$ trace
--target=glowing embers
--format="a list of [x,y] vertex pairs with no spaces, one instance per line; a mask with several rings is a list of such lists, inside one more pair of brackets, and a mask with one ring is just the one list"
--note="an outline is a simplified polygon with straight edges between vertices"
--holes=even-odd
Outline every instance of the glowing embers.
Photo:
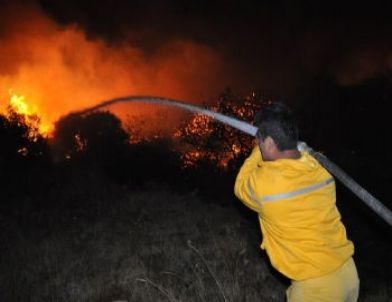
[[[213,119],[210,117],[200,114],[195,114],[191,120],[189,121],[188,125],[185,126],[184,131],[186,135],[194,135],[196,134],[200,136],[209,135],[213,132],[213,128],[211,124],[211,123]],[[179,134],[180,133],[176,132],[175,136],[178,136]]]
[[[197,167],[201,164],[206,163],[210,163],[223,170],[230,169],[231,162],[239,159],[242,155],[247,153],[252,147],[253,138],[240,132],[240,131],[220,123],[207,116],[196,114],[178,128],[173,137],[179,141],[179,148],[181,149],[183,165],[185,167]],[[264,102],[256,93],[252,93],[244,97],[236,97],[224,95],[212,106],[209,107],[210,110],[234,117],[244,121],[251,122],[257,110],[261,107]]]
[[21,147],[23,148],[19,148],[17,151],[20,155],[25,156],[27,156],[29,153],[29,151],[27,147]]
[[83,138],[80,134],[75,134],[74,136],[74,140],[77,152],[82,152],[86,149],[87,145],[87,140]]

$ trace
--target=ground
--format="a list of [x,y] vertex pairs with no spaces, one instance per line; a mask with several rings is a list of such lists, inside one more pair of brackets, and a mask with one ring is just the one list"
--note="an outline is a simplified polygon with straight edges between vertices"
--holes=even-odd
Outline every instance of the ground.
[[[122,192],[112,191],[90,194],[72,192],[69,188],[60,196],[58,204],[44,211],[31,210],[27,213],[16,212],[12,217],[1,217],[0,301],[232,301],[285,301],[285,290],[288,285],[287,281],[272,269],[264,252],[259,249],[261,238],[255,215],[242,206],[239,201],[227,194],[218,201],[197,190],[181,193],[168,186],[160,186],[152,183],[136,189],[124,188]],[[356,244],[356,260],[361,280],[361,292],[360,301],[391,301],[392,291],[392,272],[388,257],[392,251],[382,234],[375,234],[373,225],[361,221],[361,226],[354,218],[346,221],[348,232]],[[81,196],[87,200],[76,201]]]

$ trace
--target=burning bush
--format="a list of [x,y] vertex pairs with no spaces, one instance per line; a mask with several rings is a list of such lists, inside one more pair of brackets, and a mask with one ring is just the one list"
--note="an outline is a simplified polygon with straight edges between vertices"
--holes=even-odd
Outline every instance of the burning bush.
[[[253,138],[233,128],[218,122],[209,117],[199,114],[195,114],[188,120],[181,125],[175,134],[175,138],[179,140],[183,153],[182,157],[184,166],[197,168],[205,162],[211,163],[216,167],[222,170],[230,170],[238,165],[238,164],[252,147]],[[209,107],[209,109],[251,123],[255,113],[262,105],[264,101],[260,96],[255,93],[245,96],[236,96],[227,91],[221,95],[216,102]]]

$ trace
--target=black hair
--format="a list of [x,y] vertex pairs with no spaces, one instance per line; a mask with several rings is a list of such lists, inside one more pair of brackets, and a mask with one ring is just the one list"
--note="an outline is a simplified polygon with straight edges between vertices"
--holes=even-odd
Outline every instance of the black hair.
[[263,106],[256,114],[254,120],[254,124],[258,129],[256,137],[263,140],[269,136],[272,138],[280,151],[296,149],[299,135],[297,125],[291,112],[284,104],[276,102],[277,103],[269,103]]

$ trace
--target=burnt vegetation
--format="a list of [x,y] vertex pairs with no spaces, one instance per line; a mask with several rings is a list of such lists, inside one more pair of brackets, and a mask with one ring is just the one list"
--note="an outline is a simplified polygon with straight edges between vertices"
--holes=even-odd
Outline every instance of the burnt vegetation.
[[[106,111],[98,111],[84,116],[68,115],[59,120],[50,139],[42,136],[25,118],[10,109],[8,116],[0,115],[0,179],[2,191],[0,206],[0,301],[108,301],[115,300],[138,301],[257,301],[283,301],[287,280],[273,272],[258,245],[261,240],[255,215],[243,207],[232,195],[234,178],[252,146],[252,138],[203,116],[193,115],[184,120],[172,138],[159,135],[133,142],[130,133],[116,116]],[[390,112],[379,110],[392,100],[392,79],[387,75],[359,86],[341,87],[330,79],[319,79],[298,95],[291,105],[296,112],[301,127],[302,139],[314,148],[322,151],[383,201],[390,201],[391,165],[388,157]],[[391,252],[391,229],[341,185],[338,189],[338,204],[350,237],[356,245],[356,259],[361,279],[361,301],[387,301],[392,293],[392,267],[386,259]],[[248,96],[239,96],[226,92],[209,105],[211,109],[250,122],[255,112],[267,100],[255,93]]]

